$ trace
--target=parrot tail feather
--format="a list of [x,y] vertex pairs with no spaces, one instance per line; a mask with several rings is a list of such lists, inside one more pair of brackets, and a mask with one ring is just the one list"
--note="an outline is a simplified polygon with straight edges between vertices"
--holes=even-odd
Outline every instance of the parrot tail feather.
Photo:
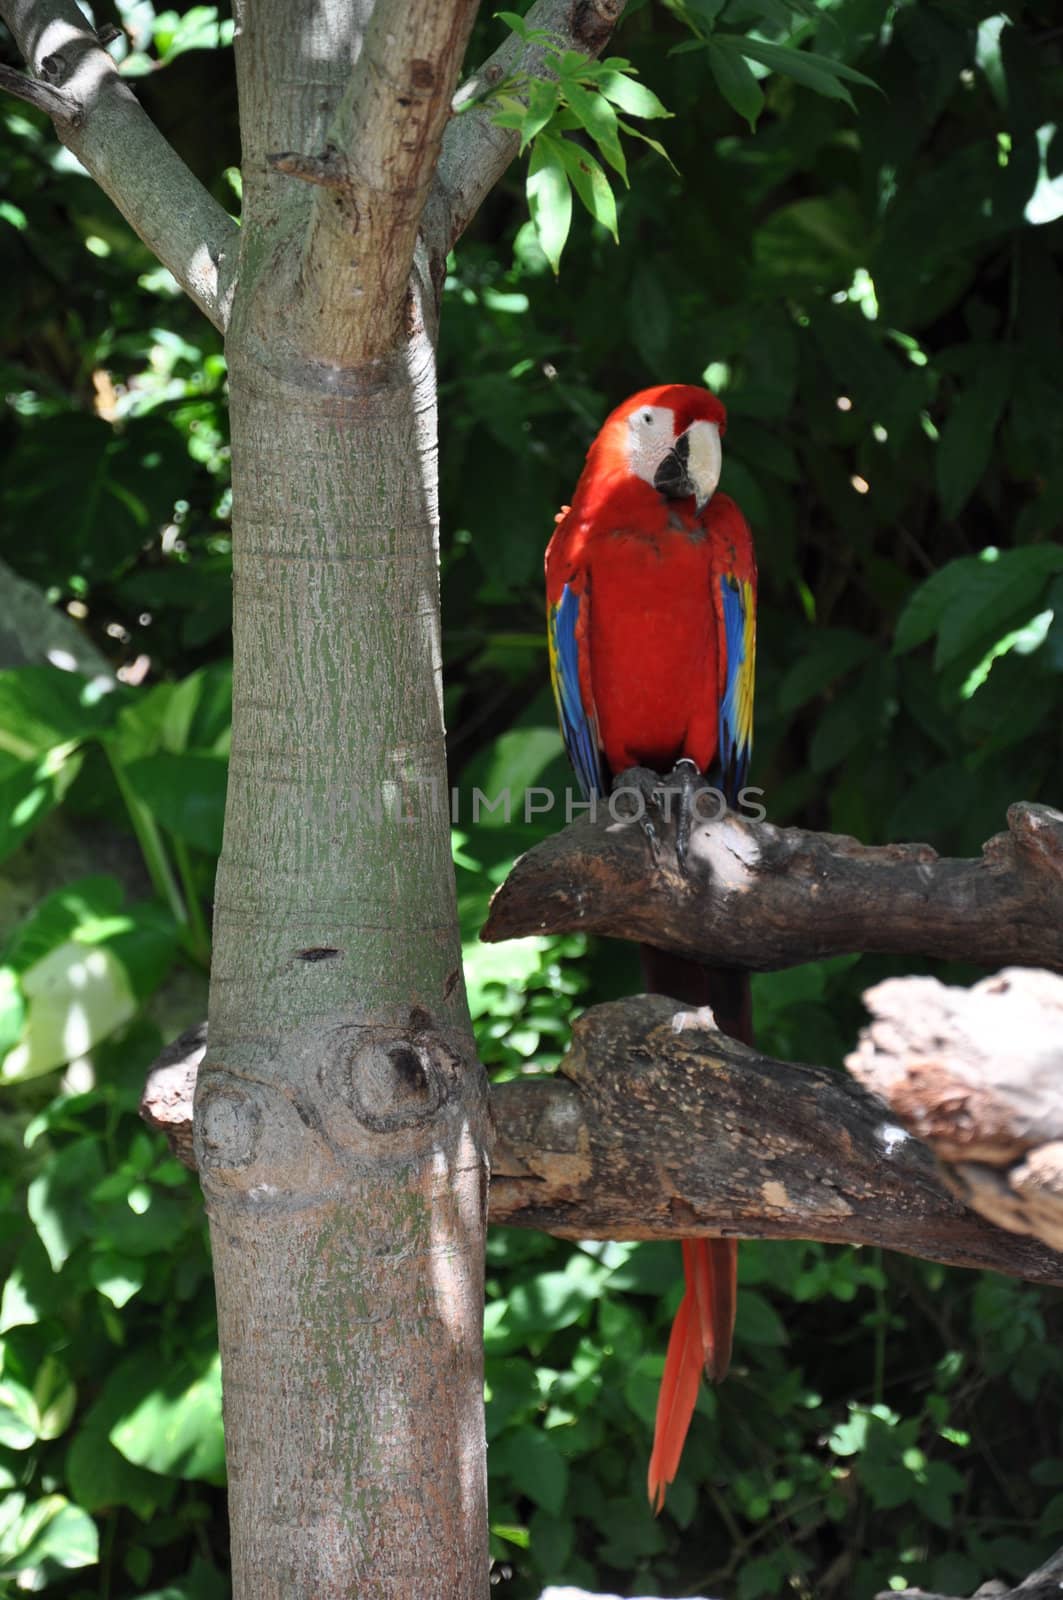
[[666,1487],[674,1480],[698,1394],[702,1362],[702,1348],[690,1291],[688,1286],[672,1326],[657,1407],[654,1444],[649,1463],[647,1484],[650,1503],[655,1515],[663,1509]]
[[672,1326],[658,1399],[653,1447],[648,1470],[648,1494],[655,1516],[663,1509],[667,1486],[675,1479],[696,1403],[702,1370],[714,1381],[725,1377],[730,1357],[735,1297],[737,1246],[734,1240],[696,1239],[682,1242],[686,1285],[684,1295]]
[[[702,1369],[711,1381],[722,1381],[729,1369],[736,1307],[737,1242],[731,1239],[699,1238],[682,1240],[686,1289],[671,1331],[659,1396],[648,1478],[649,1499],[656,1515],[664,1507],[666,1487],[674,1480],[696,1403]],[[751,994],[748,973],[731,969],[711,968],[699,962],[642,945],[640,952],[646,989],[695,1007],[710,1006],[719,1028],[733,1038],[752,1044]]]

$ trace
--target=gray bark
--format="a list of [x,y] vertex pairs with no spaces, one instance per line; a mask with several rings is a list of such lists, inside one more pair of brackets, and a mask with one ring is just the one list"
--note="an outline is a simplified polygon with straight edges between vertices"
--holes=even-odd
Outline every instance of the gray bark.
[[[198,1084],[197,1155],[212,1228],[223,1362],[234,1590],[239,1600],[334,1600],[351,1595],[458,1597],[488,1593],[481,1367],[482,1259],[487,1187],[484,1088],[464,1000],[446,804],[438,615],[435,372],[431,330],[408,283],[414,242],[409,223],[431,168],[473,5],[379,4],[370,15],[333,0],[308,12],[294,0],[262,0],[237,13],[237,63],[246,172],[240,270],[228,336],[233,454],[234,718],[225,839],[217,880],[210,1047]],[[351,181],[345,191],[311,186],[271,168],[271,153],[317,154],[331,146]],[[441,801],[407,822],[404,795],[434,787]],[[389,33],[421,64],[387,58]],[[414,75],[427,87],[407,106]]]

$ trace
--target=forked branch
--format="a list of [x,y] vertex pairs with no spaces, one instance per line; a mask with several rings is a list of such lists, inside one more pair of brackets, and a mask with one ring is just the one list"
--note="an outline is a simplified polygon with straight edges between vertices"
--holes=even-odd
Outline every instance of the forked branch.
[[337,106],[324,150],[270,155],[272,167],[316,186],[299,274],[308,294],[309,319],[333,330],[329,359],[363,362],[395,347],[419,228],[434,175],[456,81],[478,0],[375,0],[353,72]]

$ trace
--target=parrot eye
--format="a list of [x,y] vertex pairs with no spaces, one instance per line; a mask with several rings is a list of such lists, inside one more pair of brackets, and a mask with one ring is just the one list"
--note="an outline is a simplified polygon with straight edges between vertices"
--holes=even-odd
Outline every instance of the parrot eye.
[[647,411],[643,413],[643,420],[646,426],[653,426],[655,420],[652,412],[647,410]]

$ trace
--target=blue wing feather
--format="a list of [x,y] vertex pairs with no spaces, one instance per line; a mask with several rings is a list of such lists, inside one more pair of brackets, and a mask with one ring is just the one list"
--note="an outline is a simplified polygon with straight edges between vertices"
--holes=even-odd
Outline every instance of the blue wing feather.
[[719,579],[722,602],[726,656],[725,688],[720,702],[718,732],[718,745],[724,792],[729,802],[734,803],[747,778],[752,745],[752,721],[755,654],[755,593],[752,583],[725,573]]
[[548,638],[552,681],[565,745],[585,798],[607,791],[596,718],[584,705],[580,689],[578,625],[582,607],[589,605],[589,596],[576,594],[569,584],[564,584],[558,604],[548,608]]

